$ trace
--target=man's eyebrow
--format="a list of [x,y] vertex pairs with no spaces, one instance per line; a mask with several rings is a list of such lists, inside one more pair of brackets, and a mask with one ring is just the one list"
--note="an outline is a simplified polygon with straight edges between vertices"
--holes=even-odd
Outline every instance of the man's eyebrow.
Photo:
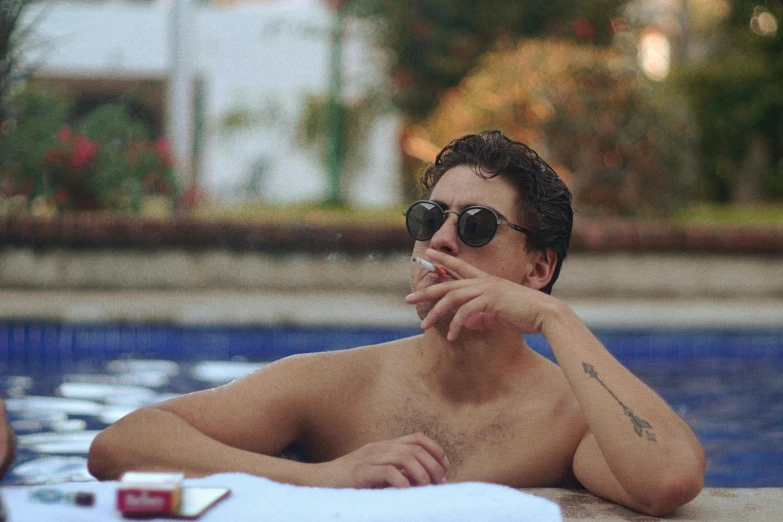
[[[464,209],[473,206],[480,206],[488,208],[494,211],[500,219],[507,221],[509,220],[498,210],[494,207],[490,205],[483,203],[467,203],[461,207]],[[445,210],[449,210],[449,205],[441,200],[432,199],[432,201],[436,203]]]

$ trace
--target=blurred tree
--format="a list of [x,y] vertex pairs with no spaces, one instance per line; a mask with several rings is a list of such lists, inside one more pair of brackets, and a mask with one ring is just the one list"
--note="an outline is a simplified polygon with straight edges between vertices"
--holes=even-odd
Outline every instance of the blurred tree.
[[611,41],[611,18],[624,0],[596,0],[575,2],[571,0],[487,0],[480,2],[472,0],[363,0],[351,2],[348,7],[350,13],[375,19],[378,23],[381,46],[391,51],[390,74],[395,104],[414,121],[421,121],[430,113],[446,90],[457,85],[484,53],[493,49],[499,44],[509,46],[522,37],[546,35],[605,45]]
[[2,138],[2,125],[8,117],[8,100],[12,87],[29,73],[21,64],[21,48],[29,36],[33,23],[23,24],[22,20],[25,10],[32,0],[0,0],[0,138]]
[[700,193],[704,199],[725,202],[752,202],[761,199],[783,199],[783,87],[783,32],[779,26],[783,19],[783,7],[778,0],[732,0],[730,13],[715,30],[717,37],[710,56],[697,62],[685,63],[675,70],[673,79],[687,94],[702,130],[702,164]]
[[685,101],[669,85],[653,83],[640,73],[635,60],[614,49],[566,42],[529,40],[512,50],[489,53],[458,88],[451,89],[429,119],[408,140],[413,143],[430,143],[430,153],[437,150],[454,137],[486,129],[500,129],[509,136],[527,143],[544,157],[566,181],[574,193],[576,209],[584,214],[603,215],[662,215],[689,197],[695,168],[696,132]]
[[[361,99],[348,102],[341,102],[337,108],[340,112],[339,140],[341,163],[341,183],[346,184],[355,171],[362,167],[366,159],[367,146],[366,139],[370,132],[376,116],[386,110],[383,98],[372,94]],[[317,152],[324,166],[328,168],[330,163],[334,158],[330,157],[333,152],[328,145],[333,133],[333,115],[329,112],[335,108],[330,106],[330,99],[324,96],[308,95],[305,99],[303,111],[297,125],[296,138],[301,147]]]

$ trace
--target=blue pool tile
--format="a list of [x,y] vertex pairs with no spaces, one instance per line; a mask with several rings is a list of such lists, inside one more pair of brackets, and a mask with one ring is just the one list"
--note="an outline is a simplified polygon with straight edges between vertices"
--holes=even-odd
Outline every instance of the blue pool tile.
[[[716,487],[783,487],[783,330],[723,331],[695,330],[663,331],[641,330],[597,330],[596,334],[614,355],[667,400],[693,428],[705,448],[709,461],[705,484]],[[421,333],[418,329],[404,328],[254,327],[183,327],[171,325],[99,325],[10,322],[0,322],[0,376],[33,376],[33,387],[26,393],[53,394],[64,373],[102,373],[110,360],[128,358],[176,360],[183,366],[183,374],[172,380],[166,392],[180,393],[201,389],[207,385],[187,379],[187,365],[208,360],[270,361],[293,354],[332,350],[385,342]],[[554,360],[551,350],[541,335],[526,336],[527,344],[543,355]],[[35,458],[23,452],[22,459]]]

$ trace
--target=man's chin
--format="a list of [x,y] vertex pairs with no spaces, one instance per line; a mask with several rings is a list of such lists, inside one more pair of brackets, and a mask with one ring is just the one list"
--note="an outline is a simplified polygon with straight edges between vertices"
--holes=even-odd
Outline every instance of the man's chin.
[[426,317],[430,310],[432,310],[434,303],[429,301],[421,302],[416,304],[415,306],[417,314],[420,320],[422,320]]

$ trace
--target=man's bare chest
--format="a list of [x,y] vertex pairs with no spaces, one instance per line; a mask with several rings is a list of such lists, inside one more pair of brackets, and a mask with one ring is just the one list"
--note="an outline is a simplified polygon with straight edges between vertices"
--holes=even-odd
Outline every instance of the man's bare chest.
[[534,408],[516,407],[510,404],[481,408],[470,408],[460,412],[445,411],[430,403],[408,398],[399,402],[389,401],[386,406],[367,416],[367,423],[363,431],[374,440],[388,440],[412,433],[422,433],[435,441],[443,448],[451,464],[446,477],[451,481],[483,481],[506,484],[518,487],[554,485],[570,472],[573,438],[558,427],[560,420],[551,418],[547,411],[538,411]]

